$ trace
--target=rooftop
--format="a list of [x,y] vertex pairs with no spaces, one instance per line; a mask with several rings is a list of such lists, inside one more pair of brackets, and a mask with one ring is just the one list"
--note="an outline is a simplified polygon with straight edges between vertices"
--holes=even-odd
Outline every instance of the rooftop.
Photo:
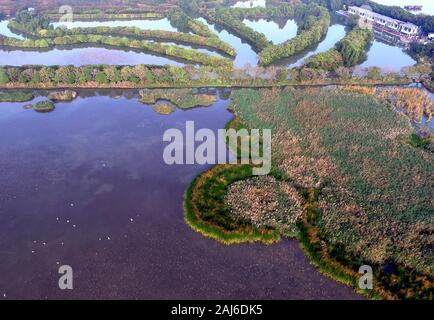
[[355,11],[362,12],[366,14],[368,14],[375,19],[375,18],[380,19],[382,19],[388,22],[399,24],[409,28],[418,28],[418,26],[412,23],[399,20],[374,12],[373,11],[366,8],[354,6],[349,6],[349,9],[353,9]]

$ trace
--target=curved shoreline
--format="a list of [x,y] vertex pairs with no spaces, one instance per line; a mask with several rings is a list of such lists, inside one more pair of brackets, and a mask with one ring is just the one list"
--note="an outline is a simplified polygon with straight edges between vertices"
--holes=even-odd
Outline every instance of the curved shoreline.
[[[198,216],[198,210],[195,206],[195,193],[199,192],[206,179],[216,171],[229,169],[230,165],[217,165],[198,175],[189,185],[184,196],[184,220],[189,227],[194,231],[206,237],[214,240],[226,246],[238,244],[251,243],[261,243],[265,245],[272,245],[277,243],[284,239],[292,239],[298,241],[301,248],[308,259],[310,264],[316,268],[320,273],[332,279],[353,289],[355,293],[360,294],[366,298],[377,299],[383,299],[377,292],[368,292],[361,290],[357,287],[358,279],[358,274],[330,259],[326,262],[322,261],[323,258],[315,252],[314,247],[309,236],[311,230],[307,229],[303,230],[302,225],[298,226],[299,230],[297,237],[282,237],[276,230],[265,235],[256,229],[241,228],[236,231],[227,231],[217,225],[205,221]],[[308,226],[307,222],[304,218],[303,226]]]
[[[195,197],[199,197],[198,193],[201,192],[201,188],[210,174],[219,173],[220,169],[226,169],[230,168],[224,165],[222,166],[216,166],[202,173],[191,182],[185,193],[184,200],[184,218],[186,223],[195,231],[205,236],[213,239],[223,244],[227,245],[247,243],[261,242],[268,245],[278,242],[280,240],[280,236],[277,231],[261,230],[251,227],[242,226],[238,230],[228,231],[212,223],[205,221],[198,216],[198,210],[194,202]],[[241,179],[248,177],[242,172],[245,168],[250,169],[250,166],[246,167],[240,167],[241,174],[236,178]]]
[[[381,264],[373,263],[368,263],[380,269],[376,286],[371,290],[363,290],[359,288],[359,282],[361,275],[356,271],[360,266],[354,269],[360,259],[344,251],[337,255],[327,245],[321,244],[321,231],[317,223],[321,211],[319,203],[319,197],[320,189],[305,189],[297,187],[298,192],[304,199],[304,213],[302,217],[297,223],[297,231],[295,236],[290,238],[297,240],[311,264],[321,273],[340,283],[347,285],[357,293],[369,299],[380,299],[395,300],[400,299],[399,292],[395,292],[389,282],[384,276]],[[208,208],[221,207],[225,208],[221,190],[207,186],[207,181],[222,181],[221,173],[235,171],[242,171],[242,166],[217,165],[198,176],[191,182],[185,194],[184,201],[184,217],[187,224],[195,231],[225,245],[258,242],[268,245],[275,243],[287,237],[275,230],[276,236],[271,239],[261,237],[259,234],[225,230],[222,226],[217,223],[205,221],[198,207]],[[234,182],[248,179],[253,176],[241,172],[233,181],[228,181],[220,186],[226,195],[229,186]],[[201,192],[204,199],[215,198],[215,204],[203,206],[200,202]],[[396,268],[404,273],[403,277],[407,277],[412,271],[396,263]],[[240,118],[234,118],[225,126],[233,128],[238,126]],[[278,180],[284,181],[278,172],[268,174]],[[209,217],[209,212],[204,210],[203,214]],[[214,197],[213,190],[220,191]],[[403,290],[413,290],[409,287],[404,287]],[[220,208],[216,212],[221,212]],[[223,222],[225,218],[223,213]]]

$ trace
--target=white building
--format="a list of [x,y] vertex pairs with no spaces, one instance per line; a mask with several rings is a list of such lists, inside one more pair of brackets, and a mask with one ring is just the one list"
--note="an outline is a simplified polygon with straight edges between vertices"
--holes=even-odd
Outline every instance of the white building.
[[374,12],[368,9],[354,6],[349,6],[348,11],[351,14],[360,16],[363,20],[378,26],[386,28],[401,33],[402,35],[411,37],[416,36],[420,34],[420,28],[412,23],[405,22],[382,15]]

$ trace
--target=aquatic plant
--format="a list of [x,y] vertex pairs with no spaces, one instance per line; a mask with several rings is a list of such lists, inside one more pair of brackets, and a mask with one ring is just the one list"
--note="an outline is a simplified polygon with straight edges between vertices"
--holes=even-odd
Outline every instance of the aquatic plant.
[[[407,137],[414,132],[405,119],[374,94],[337,90],[303,89],[264,90],[235,90],[231,107],[239,125],[249,128],[273,128],[273,169],[271,175],[279,181],[291,183],[305,200],[304,213],[297,223],[297,235],[314,264],[323,272],[357,289],[358,267],[367,264],[375,267],[376,289],[367,294],[373,298],[383,297],[391,299],[419,298],[432,299],[433,279],[431,240],[433,207],[434,154],[408,144]],[[194,183],[192,187],[202,198],[191,196],[186,200],[199,218],[211,216],[206,226],[218,229],[221,224],[236,229],[236,223],[227,216],[244,218],[243,222],[258,226],[261,222],[261,213],[267,214],[268,210],[276,207],[273,196],[268,198],[254,206],[248,202],[249,196],[243,196],[242,186],[260,190],[260,184],[255,184],[243,177],[216,188],[211,188],[225,174],[220,166],[218,176],[201,176],[201,184]],[[392,262],[397,266],[391,275],[384,272],[384,265]],[[264,183],[264,193],[269,194],[270,188]],[[231,207],[235,202],[236,210],[231,213]],[[208,198],[218,203],[209,205]],[[207,178],[214,182],[207,186]],[[201,232],[201,228],[196,226],[195,230]],[[202,205],[193,207],[197,202]]]
[[53,101],[69,101],[74,100],[77,96],[77,92],[76,92],[72,90],[64,90],[62,91],[58,91],[50,92],[48,95],[48,99],[52,100]]
[[24,102],[32,100],[34,97],[32,93],[17,91],[19,92],[6,92],[0,93],[0,102]]
[[245,179],[251,176],[252,172],[252,168],[247,165],[234,166],[232,165],[220,165],[202,174],[193,181],[186,192],[184,200],[185,216],[185,220],[190,227],[200,233],[227,245],[236,243],[255,242],[259,241],[268,244],[274,243],[280,239],[280,233],[270,228],[257,228],[253,226],[249,222],[234,218],[229,210],[224,204],[224,200],[228,186],[237,181]]
[[158,103],[160,104],[156,104],[152,107],[154,111],[155,111],[160,114],[164,115],[168,115],[174,112],[176,109],[177,108],[172,105],[167,103]]
[[216,101],[216,95],[194,93],[194,91],[190,89],[153,89],[151,90],[140,90],[140,101],[144,103],[150,104],[154,104],[159,100],[166,100],[171,102],[181,109],[185,109],[202,106],[209,106]]
[[36,103],[33,107],[35,111],[40,112],[49,112],[54,110],[55,108],[55,107],[54,103],[50,100],[44,100]]
[[294,236],[298,233],[296,225],[303,214],[303,201],[296,189],[287,182],[278,181],[274,178],[269,176],[263,177],[255,177],[248,179],[239,181],[229,185],[225,199],[225,204],[228,208],[233,218],[248,221],[257,228],[272,228],[278,230],[281,234]]

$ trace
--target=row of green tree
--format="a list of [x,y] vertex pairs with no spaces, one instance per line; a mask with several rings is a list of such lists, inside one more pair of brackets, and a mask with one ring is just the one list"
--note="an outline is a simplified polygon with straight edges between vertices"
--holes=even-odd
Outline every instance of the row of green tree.
[[354,75],[352,68],[340,67],[331,72],[321,69],[315,69],[307,67],[288,69],[284,67],[279,68],[274,66],[264,67],[251,67],[246,69],[224,68],[209,66],[195,67],[191,65],[180,67],[169,65],[162,66],[146,65],[125,66],[107,65],[59,66],[40,66],[27,65],[19,67],[7,66],[0,67],[0,86],[12,88],[23,87],[33,88],[62,87],[102,87],[106,86],[119,87],[144,86],[153,87],[164,86],[171,87],[194,86],[262,86],[292,84],[296,85],[301,83],[310,84],[332,84],[341,83],[368,84],[381,82],[398,84],[410,82],[409,77],[404,74],[393,73],[383,74],[376,68],[367,68],[364,73]]
[[14,48],[50,48],[61,45],[77,45],[81,44],[92,45],[101,45],[132,49],[143,51],[180,59],[185,60],[191,63],[224,67],[234,64],[231,59],[215,56],[211,56],[194,49],[183,48],[178,46],[162,44],[148,41],[131,39],[124,37],[116,37],[97,35],[78,34],[78,35],[65,36],[61,37],[41,39],[27,39],[23,40],[0,35],[0,46],[4,46]]
[[203,47],[222,52],[230,56],[236,56],[236,50],[228,44],[216,37],[209,38],[193,34],[160,30],[144,30],[137,27],[109,27],[105,26],[82,28],[81,27],[68,29],[59,27],[54,29],[39,29],[36,31],[32,31],[25,25],[13,20],[9,22],[8,26],[11,30],[15,30],[38,38],[54,38],[59,37],[80,35],[84,34],[91,35],[101,35],[112,36],[129,37],[137,39],[149,40],[166,41],[202,47]]
[[271,43],[264,34],[256,31],[244,24],[240,18],[240,17],[233,13],[231,8],[218,7],[214,9],[208,10],[202,10],[201,12],[208,20],[225,28],[237,36],[249,43],[253,48],[255,50],[259,52],[271,45]]
[[337,43],[336,47],[338,51],[342,54],[345,66],[354,66],[366,60],[367,56],[367,49],[373,38],[373,34],[371,30],[356,27],[349,33],[342,40]]
[[200,36],[211,38],[214,38],[218,36],[214,32],[210,30],[208,26],[200,21],[196,20],[192,18],[187,15],[179,9],[175,8],[170,10],[167,16],[173,26],[180,30],[184,30],[187,32],[191,32]]
[[325,7],[314,5],[301,5],[296,8],[296,14],[295,14],[297,23],[301,32],[295,37],[281,44],[268,46],[260,53],[260,63],[263,65],[268,65],[276,61],[293,56],[293,55],[303,51],[308,47],[320,41],[327,33],[330,22],[330,14]]
[[306,66],[315,69],[334,70],[344,65],[348,67],[357,65],[363,62],[367,57],[367,50],[373,38],[372,30],[364,29],[356,26],[352,31],[347,34],[342,40],[337,43],[335,47],[327,51],[315,55],[309,58],[305,63]]
[[81,67],[67,66],[34,66],[12,67],[4,67],[0,68],[0,85],[19,83],[21,84],[38,85],[43,84],[68,85],[72,86],[77,85],[88,85],[89,83],[108,84],[118,84],[122,82],[129,82],[137,84],[174,84],[172,83],[180,84],[189,82],[189,78],[186,69],[173,66],[150,66],[146,65],[124,66],[94,65],[79,66]]

